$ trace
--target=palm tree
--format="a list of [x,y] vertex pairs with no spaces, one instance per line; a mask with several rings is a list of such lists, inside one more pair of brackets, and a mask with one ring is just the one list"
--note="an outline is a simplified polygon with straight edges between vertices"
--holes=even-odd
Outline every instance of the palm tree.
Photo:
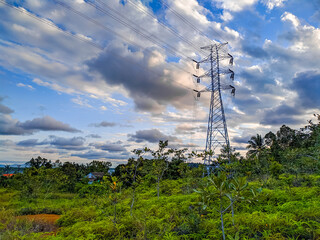
[[252,139],[248,141],[249,145],[248,144],[247,148],[250,149],[247,153],[248,156],[255,156],[259,157],[260,153],[266,148],[264,141],[264,139],[261,135],[257,134],[256,136],[252,136],[251,138]]
[[11,169],[11,166],[7,164],[6,164],[4,168],[4,173],[5,173],[9,174]]

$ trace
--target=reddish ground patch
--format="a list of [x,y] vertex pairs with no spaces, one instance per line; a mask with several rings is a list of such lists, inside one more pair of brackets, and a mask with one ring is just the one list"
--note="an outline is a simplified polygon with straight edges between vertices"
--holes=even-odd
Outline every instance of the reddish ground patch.
[[52,214],[39,214],[35,215],[27,215],[19,216],[16,218],[21,219],[29,219],[27,220],[38,222],[38,221],[45,222],[52,224],[56,224],[55,223],[60,217],[60,215]]
[[45,234],[43,235],[55,235],[58,229],[59,228],[55,225],[56,221],[60,218],[60,215],[52,214],[38,214],[36,215],[28,215],[18,216],[17,219],[31,221],[33,226],[33,231],[36,232],[49,232]]

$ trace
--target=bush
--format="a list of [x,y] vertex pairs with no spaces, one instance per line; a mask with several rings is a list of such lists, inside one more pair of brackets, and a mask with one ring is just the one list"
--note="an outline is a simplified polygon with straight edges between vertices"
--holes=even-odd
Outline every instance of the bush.
[[83,198],[91,195],[96,196],[101,196],[106,193],[107,189],[106,189],[105,185],[98,183],[94,183],[92,184],[88,184],[83,186],[79,191],[79,197]]
[[88,221],[92,221],[97,218],[96,209],[93,207],[86,207],[84,208],[78,208],[72,209],[61,216],[61,217],[58,221],[58,225],[61,227],[71,226],[78,222]]
[[23,208],[18,211],[18,215],[27,215],[44,214],[54,214],[61,215],[62,213],[63,212],[59,209],[43,208],[38,208],[36,209],[32,208],[28,207],[30,208]]

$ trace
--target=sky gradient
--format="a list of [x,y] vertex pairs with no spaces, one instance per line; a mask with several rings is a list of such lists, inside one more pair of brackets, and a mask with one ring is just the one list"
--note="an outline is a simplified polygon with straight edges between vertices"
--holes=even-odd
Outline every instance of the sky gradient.
[[234,57],[234,64],[236,95],[232,97],[229,90],[223,93],[223,97],[231,145],[242,152],[249,138],[257,133],[262,134],[277,130],[283,123],[297,130],[306,124],[320,108],[320,0],[170,0],[160,1],[142,0],[50,1],[40,0],[8,1],[0,0],[0,164],[21,164],[35,157],[40,156],[53,160],[84,162],[95,160],[111,161],[114,166],[127,161],[133,149],[146,146],[155,147],[159,140],[169,140],[170,146],[177,148],[184,147],[194,150],[203,150],[205,146],[206,130],[210,94],[202,94],[198,102],[192,89],[201,89],[191,74],[200,74],[206,70],[204,65],[198,71],[191,59],[200,60],[208,54],[199,48],[208,45],[213,41],[228,42],[228,50]]

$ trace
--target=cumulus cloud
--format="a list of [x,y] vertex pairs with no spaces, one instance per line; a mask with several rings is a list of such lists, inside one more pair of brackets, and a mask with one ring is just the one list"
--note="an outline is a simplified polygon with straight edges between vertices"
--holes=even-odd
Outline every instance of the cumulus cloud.
[[242,11],[254,5],[259,0],[240,0],[242,1],[236,0],[215,0],[217,7],[231,11],[236,12]]
[[[176,65],[192,72],[194,69],[183,61],[175,59],[176,63],[166,63],[173,56],[166,50],[161,50],[151,42],[141,38],[131,31],[79,1],[70,1],[68,4],[95,19],[107,24],[147,49],[143,51],[134,46],[121,44],[121,39],[116,40],[119,44],[113,44],[101,51],[67,36],[22,14],[17,14],[12,10],[0,7],[1,27],[6,33],[0,43],[0,65],[6,69],[14,71],[18,69],[34,79],[32,84],[52,89],[57,92],[73,95],[73,102],[77,104],[95,106],[96,109],[112,111],[108,104],[122,107],[127,103],[111,98],[120,94],[126,102],[129,97],[133,99],[136,109],[154,113],[150,119],[158,124],[185,123],[194,121],[187,110],[179,113],[179,109],[191,109],[193,99],[182,85],[193,88],[192,80],[188,86],[189,75],[169,65]],[[318,81],[319,57],[319,29],[307,24],[292,13],[286,12],[280,17],[285,26],[279,37],[272,35],[272,40],[266,40],[260,35],[263,29],[271,29],[271,24],[264,28],[264,24],[268,24],[276,20],[266,13],[259,17],[257,12],[249,11],[259,1],[269,9],[283,6],[284,0],[222,0],[212,1],[217,6],[222,8],[223,14],[220,18],[227,22],[220,23],[212,21],[214,16],[197,0],[167,0],[170,7],[211,37],[216,38],[218,34],[231,43],[234,52],[237,92],[235,99],[225,98],[225,103],[228,126],[244,132],[243,136],[249,136],[250,132],[262,131],[273,127],[282,121],[290,123],[299,123],[309,109],[320,108],[317,96],[318,86],[312,83]],[[31,11],[47,17],[55,24],[95,42],[108,45],[115,37],[110,34],[57,6],[51,1],[21,1],[20,4]],[[156,21],[152,21],[142,12],[134,8],[129,4],[119,4],[119,0],[111,0],[107,3],[129,18],[135,20],[138,25],[150,30],[150,35],[158,36],[189,56],[196,57],[198,52],[180,40],[167,33]],[[78,157],[92,159],[100,157],[104,158],[113,155],[107,152],[120,153],[126,146],[109,142],[86,146],[83,139],[61,139],[52,137],[45,143],[51,148],[42,151],[61,152],[61,149],[76,150],[87,150],[81,153],[77,152]],[[50,131],[50,127],[37,119],[24,122],[14,119],[9,115],[14,111],[0,103],[1,118],[0,123],[0,134],[26,135],[41,131]],[[167,9],[159,9],[161,17],[178,32],[198,46],[206,45],[209,41],[185,24]],[[129,140],[137,142],[156,142],[160,140],[179,140],[174,136],[165,134],[156,129],[138,131],[128,136]],[[176,128],[175,134],[184,134],[206,130],[202,127],[181,125]],[[201,98],[201,115],[197,115],[197,121],[206,122],[207,104]],[[21,147],[43,144],[33,139],[19,141]],[[240,33],[228,27],[229,22],[232,18],[236,19]],[[121,126],[121,123],[104,122],[106,124],[96,123],[96,127],[106,127]],[[76,132],[74,128],[59,125],[59,131]],[[83,101],[84,97],[91,97],[96,103]],[[246,35],[242,40],[242,33],[251,31],[252,35]],[[91,134],[86,137],[98,138],[98,135]],[[244,142],[235,136],[235,142]],[[148,10],[143,1],[140,6]],[[252,39],[252,44],[246,40]],[[307,86],[302,86],[305,80]],[[176,146],[185,144],[179,142]]]
[[242,49],[244,52],[245,53],[252,57],[257,58],[265,59],[269,56],[267,51],[266,51],[261,47],[248,42],[244,42],[242,46]]
[[1,113],[4,114],[10,114],[14,112],[13,110],[6,106],[1,103],[5,98],[5,97],[0,96],[0,115]]
[[59,154],[63,153],[61,150],[49,148],[45,148],[40,150],[41,153],[54,154],[58,153]]
[[0,148],[5,148],[15,146],[15,143],[11,140],[7,139],[5,140],[0,140]]
[[182,124],[178,124],[180,125],[176,126],[175,131],[176,134],[193,134],[197,132],[206,132],[207,129],[206,126],[198,126],[193,123],[194,124],[184,123]]
[[84,146],[85,140],[85,138],[81,137],[65,138],[52,135],[49,138],[49,140],[45,141],[46,143],[59,149],[71,150],[75,150],[79,151],[87,149],[88,148]]
[[55,153],[60,152],[61,149],[65,150],[69,150],[80,151],[88,149],[88,147],[84,145],[85,141],[86,140],[82,137],[77,137],[67,138],[50,135],[49,138],[42,141],[40,141],[37,139],[28,139],[20,141],[16,143],[16,146],[21,147],[33,147],[41,145],[46,146],[45,148],[41,149],[42,152],[49,153]]
[[123,146],[121,141],[117,141],[119,142],[111,143],[113,142],[97,143],[93,143],[89,145],[96,147],[94,148],[98,149],[110,152],[125,152],[127,151],[125,147]]
[[259,123],[266,125],[283,125],[284,123],[289,124],[298,124],[304,122],[304,120],[299,119],[299,118],[303,112],[298,108],[293,106],[289,106],[285,104],[279,106],[266,111],[265,112],[261,122]]
[[112,122],[102,121],[103,122],[91,124],[90,126],[99,127],[112,127],[116,126],[116,123]]
[[304,109],[308,109],[319,108],[320,104],[320,72],[316,71],[307,71],[305,72],[301,72],[297,74],[296,75],[292,80],[292,81],[289,86],[290,89],[297,92],[298,95],[297,100],[297,105],[303,107]]
[[85,137],[92,138],[101,138],[101,136],[97,134],[90,134]]
[[242,42],[242,51],[251,60],[249,64],[244,64],[238,68],[237,76],[240,82],[235,84],[237,89],[236,96],[233,103],[243,114],[227,111],[228,126],[236,127],[243,126],[247,127],[253,124],[263,132],[263,128],[273,128],[282,124],[288,124],[298,127],[307,119],[311,109],[319,109],[319,88],[318,84],[319,74],[318,70],[320,66],[316,59],[320,59],[320,49],[319,40],[320,32],[319,28],[306,24],[300,19],[292,13],[285,12],[280,18],[286,27],[283,32],[278,35],[278,41],[265,39],[263,46]]
[[231,142],[233,143],[231,144],[236,144],[234,143],[241,144],[247,144],[249,140],[250,140],[253,135],[246,135],[244,136],[235,136],[233,137]]
[[229,11],[223,11],[223,13],[221,17],[222,20],[228,22],[226,21],[230,21],[234,18],[233,17]]
[[45,116],[41,118],[34,118],[36,119],[26,121],[19,124],[17,125],[23,129],[29,131],[62,131],[75,133],[76,132],[80,132],[80,130],[73,128],[68,124],[58,121],[53,118],[49,116]]
[[174,141],[172,142],[180,141],[177,137],[169,135],[166,135],[161,132],[157,129],[151,129],[149,130],[140,130],[135,132],[137,133],[133,134],[128,134],[129,139],[127,140],[132,141],[134,141],[138,143],[144,142],[144,141],[152,143],[156,143],[160,141],[160,140],[165,141],[165,140]]
[[56,131],[75,132],[79,132],[81,131],[71,127],[69,125],[56,120],[49,116],[46,116],[41,118],[37,118],[23,122],[21,122],[15,119],[8,115],[0,115],[0,135],[23,135],[32,134],[39,131]]
[[137,109],[142,111],[161,112],[165,109],[166,105],[171,104],[177,107],[182,107],[181,99],[189,93],[186,89],[177,83],[176,77],[179,76],[171,69],[174,68],[159,58],[158,64],[150,66],[148,63],[153,59],[157,57],[153,52],[133,52],[122,46],[110,45],[105,51],[96,58],[88,62],[89,69],[100,74],[103,79],[110,85],[117,86],[123,86],[128,92],[130,96],[134,101]]
[[289,12],[285,12],[281,17],[282,22],[283,21],[287,21],[291,22],[291,23],[294,27],[298,27],[300,24],[300,20],[296,16]]
[[[17,68],[35,76],[33,82],[37,84],[54,90],[60,93],[75,94],[89,94],[109,103],[124,106],[125,102],[114,99],[109,96],[116,92],[133,98],[138,110],[154,112],[158,113],[163,111],[168,104],[179,108],[186,107],[190,101],[182,96],[186,95],[186,89],[173,82],[173,80],[186,84],[185,79],[187,74],[183,75],[180,71],[174,70],[166,63],[166,59],[173,55],[167,50],[160,50],[154,43],[142,38],[135,33],[109,17],[95,11],[87,4],[80,4],[75,1],[67,4],[94,18],[110,24],[124,36],[129,36],[132,40],[150,51],[138,52],[136,46],[127,46],[131,50],[108,47],[105,52],[101,52],[89,45],[65,35],[56,28],[51,28],[24,15],[18,17],[13,10],[1,11],[1,17],[7,22],[4,27],[8,33],[4,39],[5,43],[0,48],[0,59],[7,68],[12,69]],[[39,4],[32,4],[31,0],[19,4],[32,12],[48,17],[52,25],[63,26],[82,36],[87,39],[102,43],[108,43],[116,37],[109,32],[101,31],[100,27],[92,24],[78,16],[68,14],[66,10],[50,1]],[[135,19],[135,23],[140,27],[148,30],[150,36],[160,36],[161,41],[172,44],[175,48],[189,56],[195,56],[198,48],[190,50],[190,46],[164,28],[156,21],[150,21],[150,17],[140,9],[148,9],[142,3],[138,9],[130,4],[122,4],[115,0],[107,1],[115,9],[130,19]],[[228,28],[222,29],[220,23],[209,21],[206,16],[210,15],[210,11],[194,0],[185,2],[180,0],[169,2],[171,6],[202,29],[212,28],[222,34],[233,37],[235,32]],[[191,42],[203,44],[205,37],[192,34],[185,29],[185,25],[180,21],[175,27],[178,32]],[[89,61],[91,70],[101,73],[103,81],[97,75],[86,72],[87,68],[83,66],[83,62],[94,56],[94,60]],[[175,23],[172,13],[167,11],[168,21]],[[73,97],[75,103],[88,106],[85,102]],[[184,68],[183,62],[170,64]],[[114,42],[122,43],[123,39],[118,39]],[[105,110],[107,106],[101,106],[101,110]],[[21,42],[21,46],[12,42]],[[166,91],[167,96],[163,97]]]
[[71,156],[74,156],[86,159],[92,159],[90,160],[97,159],[109,159],[111,160],[115,159],[120,160],[127,160],[129,156],[127,153],[121,154],[110,154],[105,152],[99,151],[90,150],[88,151],[83,153],[79,153],[71,154]]
[[171,148],[177,149],[186,148],[189,150],[192,149],[197,148],[200,146],[194,143],[185,143],[187,144],[179,143],[170,143],[169,141],[168,147]]
[[[0,103],[0,108],[0,113],[5,114],[10,114],[14,112],[13,110],[6,106]],[[2,101],[1,96],[0,98],[0,102]]]
[[282,7],[287,0],[262,0],[262,2],[266,5],[269,10],[271,10],[276,7]]
[[31,134],[37,130],[32,131],[32,130],[23,129],[20,125],[21,124],[18,120],[14,119],[9,115],[0,115],[0,135],[22,135]]
[[38,142],[38,139],[28,139],[26,140],[19,141],[16,145],[18,146],[27,147],[33,147],[37,145],[38,145],[42,144]]

